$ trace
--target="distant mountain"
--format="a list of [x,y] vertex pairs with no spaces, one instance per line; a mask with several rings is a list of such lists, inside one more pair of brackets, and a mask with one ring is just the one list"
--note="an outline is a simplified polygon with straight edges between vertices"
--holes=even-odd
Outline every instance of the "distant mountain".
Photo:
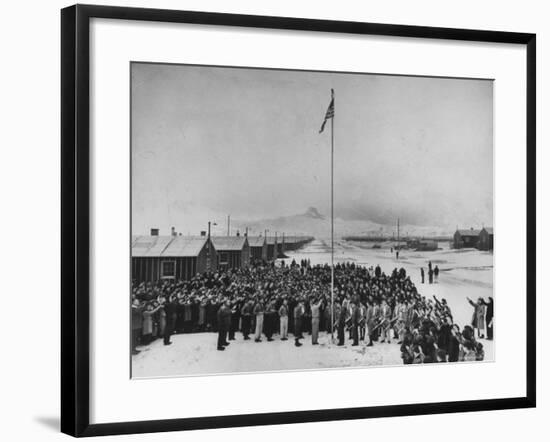
[[309,207],[305,213],[304,216],[316,219],[324,220],[326,218],[320,214],[318,210],[314,207]]
[[[232,220],[232,228],[242,231],[243,233],[248,226],[251,235],[257,235],[269,229],[268,236],[273,236],[277,231],[280,236],[283,232],[287,235],[302,235],[313,236],[317,238],[330,238],[330,216],[323,215],[316,207],[309,207],[305,212],[300,214],[253,221]],[[353,220],[346,220],[336,217],[334,221],[335,236],[339,237],[352,235],[389,236],[396,233],[396,226],[379,224],[371,221]],[[436,227],[405,225],[400,226],[400,232],[402,236],[444,236],[452,233]]]

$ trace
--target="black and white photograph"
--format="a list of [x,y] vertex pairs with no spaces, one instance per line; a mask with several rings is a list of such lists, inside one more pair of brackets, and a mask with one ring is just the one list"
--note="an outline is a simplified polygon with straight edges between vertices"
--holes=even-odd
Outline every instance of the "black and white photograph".
[[546,262],[550,239],[544,228],[550,215],[550,156],[544,148],[550,107],[550,87],[543,87],[550,61],[550,20],[543,2],[462,1],[458,8],[433,0],[374,2],[215,0],[105,0],[98,4],[32,1],[5,3],[2,33],[6,61],[2,94],[4,109],[2,174],[2,291],[4,295],[1,440],[53,442],[82,437],[113,441],[294,441],[339,442],[343,436],[385,442],[443,438],[446,442],[523,440],[527,433],[548,434],[550,382],[541,382],[549,355],[550,327],[545,326]]
[[495,361],[495,328],[493,188],[493,79],[431,77],[132,62],[130,66],[131,104],[131,377],[142,378],[439,363],[480,363]]

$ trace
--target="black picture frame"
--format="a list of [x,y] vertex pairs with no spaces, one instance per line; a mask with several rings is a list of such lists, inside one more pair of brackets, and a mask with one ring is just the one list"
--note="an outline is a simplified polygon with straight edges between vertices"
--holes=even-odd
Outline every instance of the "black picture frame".
[[[263,16],[87,5],[75,5],[61,10],[61,298],[61,431],[75,437],[262,425],[370,418],[535,407],[536,403],[536,47],[536,35],[528,33],[459,29]],[[527,175],[527,272],[526,287],[527,299],[526,396],[498,399],[320,410],[125,422],[90,424],[89,392],[90,332],[90,221],[90,148],[89,95],[90,31],[89,24],[91,18],[150,21],[338,33],[504,43],[526,45]]]

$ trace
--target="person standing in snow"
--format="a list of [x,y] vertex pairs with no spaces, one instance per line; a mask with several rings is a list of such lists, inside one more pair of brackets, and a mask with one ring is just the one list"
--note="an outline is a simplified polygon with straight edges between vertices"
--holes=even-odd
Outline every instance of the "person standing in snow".
[[284,298],[283,302],[278,311],[279,316],[280,320],[280,332],[281,340],[285,342],[288,338],[288,301]]
[[261,335],[263,330],[264,314],[264,306],[262,301],[260,297],[254,307],[253,313],[255,317],[256,321],[255,334],[255,342],[261,342]]
[[225,300],[220,307],[217,313],[218,325],[218,331],[217,350],[222,351],[226,349],[224,348],[230,344],[227,341],[227,334],[231,326],[231,315],[230,302],[229,300]]
[[299,347],[303,345],[299,341],[303,338],[302,331],[302,319],[304,314],[304,310],[303,301],[300,299],[298,303],[294,309],[294,324],[295,346]]

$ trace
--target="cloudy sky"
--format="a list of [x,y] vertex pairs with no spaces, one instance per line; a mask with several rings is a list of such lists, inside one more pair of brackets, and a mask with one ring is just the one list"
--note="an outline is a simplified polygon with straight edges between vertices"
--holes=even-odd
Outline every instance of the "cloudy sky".
[[335,215],[345,220],[366,220],[392,225],[399,216],[403,223],[452,230],[457,226],[492,225],[493,209],[493,81],[359,74],[327,73],[132,63],[132,196],[134,233],[147,233],[150,227],[160,227],[165,234],[173,224],[181,232],[195,234],[204,229],[208,220],[223,222],[226,213],[239,220],[251,220],[303,213],[309,207],[315,207],[322,213],[329,214],[330,194],[330,124],[321,135],[319,129],[330,100],[330,89],[335,89]]

